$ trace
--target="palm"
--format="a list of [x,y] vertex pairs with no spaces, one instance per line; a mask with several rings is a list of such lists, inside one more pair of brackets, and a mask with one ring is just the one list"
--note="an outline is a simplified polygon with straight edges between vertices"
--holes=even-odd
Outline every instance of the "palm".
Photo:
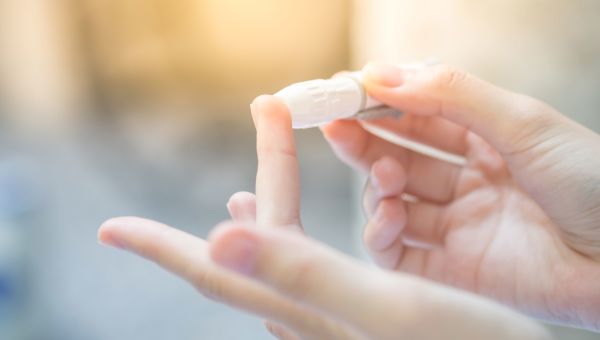
[[562,242],[552,222],[530,197],[519,188],[512,178],[502,158],[480,139],[476,145],[469,145],[470,164],[462,170],[458,177],[452,199],[445,205],[438,221],[444,235],[441,246],[430,250],[407,248],[400,261],[399,270],[406,270],[434,280],[493,297],[510,305],[522,308],[542,305],[553,292],[555,270],[567,254],[573,253]]

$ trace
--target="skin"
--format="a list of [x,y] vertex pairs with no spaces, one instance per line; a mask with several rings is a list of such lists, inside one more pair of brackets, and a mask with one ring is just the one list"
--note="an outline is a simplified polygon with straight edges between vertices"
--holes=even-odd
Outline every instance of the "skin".
[[[414,139],[467,158],[467,166],[459,167],[419,155],[369,135],[356,121],[338,121],[322,128],[324,134],[340,158],[356,169],[370,172],[363,202],[369,221],[365,227],[364,240],[375,261],[385,268],[411,273],[493,298],[533,316],[549,321],[600,330],[600,291],[596,288],[600,275],[600,176],[595,169],[599,166],[600,139],[598,135],[568,119],[550,107],[534,99],[500,89],[453,68],[443,65],[419,71],[404,70],[387,65],[370,64],[365,71],[367,77],[366,88],[372,96],[407,113],[403,119],[379,121],[380,125]],[[418,197],[418,202],[412,203],[400,199],[404,192]],[[414,247],[415,242],[429,247]]]
[[[258,168],[256,193],[235,193],[227,204],[233,220],[218,226],[206,241],[153,221],[130,217],[111,219],[100,226],[99,241],[142,255],[189,281],[208,297],[267,318],[267,328],[279,339],[393,339],[397,338],[540,339],[549,336],[536,324],[505,307],[467,291],[488,296],[537,317],[598,330],[598,294],[593,284],[598,281],[598,240],[595,195],[588,184],[595,179],[594,156],[600,144],[597,136],[533,99],[513,94],[446,66],[409,71],[382,65],[371,65],[366,69],[369,94],[408,113],[398,121],[384,120],[377,123],[431,145],[466,156],[469,162],[463,169],[415,154],[369,135],[357,122],[339,121],[322,128],[338,157],[352,166],[371,173],[363,201],[370,220],[365,230],[365,241],[377,262],[390,271],[370,267],[304,236],[300,225],[298,168],[290,118],[285,106],[272,96],[260,96],[251,106],[257,131]],[[418,198],[409,204],[403,197],[406,193]]]

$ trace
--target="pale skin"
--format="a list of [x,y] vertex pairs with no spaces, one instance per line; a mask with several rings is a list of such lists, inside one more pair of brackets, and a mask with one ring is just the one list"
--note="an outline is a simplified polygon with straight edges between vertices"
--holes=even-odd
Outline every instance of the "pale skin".
[[[363,204],[370,220],[365,229],[365,243],[377,263],[386,270],[370,267],[302,235],[300,222],[298,169],[289,112],[275,97],[262,96],[253,101],[252,110],[257,132],[258,167],[256,193],[235,193],[227,204],[233,220],[217,227],[208,242],[153,221],[130,217],[111,219],[102,225],[98,235],[102,242],[140,254],[189,281],[206,296],[267,318],[268,329],[280,339],[393,339],[397,338],[544,339],[548,335],[539,325],[505,307],[467,291],[490,297],[532,316],[595,330],[600,329],[600,230],[600,176],[595,174],[600,165],[600,137],[535,100],[500,89],[450,67],[439,66],[418,70],[405,70],[381,64],[368,65],[366,87],[372,96],[407,113],[400,119],[377,122],[422,142],[467,157],[467,166],[459,167],[413,153],[370,135],[356,121],[337,121],[321,128],[337,155],[352,167],[370,173]],[[401,195],[410,194],[418,198],[417,202],[406,202]]]

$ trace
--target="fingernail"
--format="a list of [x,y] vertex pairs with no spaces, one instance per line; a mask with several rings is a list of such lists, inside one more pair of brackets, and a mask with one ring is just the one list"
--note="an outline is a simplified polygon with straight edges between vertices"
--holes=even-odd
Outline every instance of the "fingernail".
[[255,105],[253,101],[250,105],[250,111],[253,122],[256,128],[257,124],[257,118],[255,112]]
[[381,184],[378,173],[380,173],[381,172],[377,170],[382,166],[384,158],[377,160],[371,167],[369,177],[372,187],[377,191],[375,192],[379,192],[381,188]]
[[403,73],[401,69],[397,67],[390,64],[386,64],[377,62],[369,62],[363,70],[364,76],[370,80],[385,86],[390,87],[396,87],[401,85],[403,81]]
[[223,246],[220,251],[213,253],[213,260],[220,265],[244,275],[248,275],[253,271],[255,264],[257,241],[249,235],[243,234],[237,234],[237,235],[230,237]]
[[395,235],[395,231],[392,225],[385,220],[384,214],[381,208],[377,208],[376,212],[371,221],[373,229],[374,228],[372,240],[372,247],[376,250],[383,250],[391,244],[394,239]]
[[381,159],[373,163],[370,170],[369,179],[374,189],[379,189],[380,187],[380,183],[379,179],[377,175],[377,168],[381,163]]
[[271,96],[267,95],[260,95],[254,99],[251,105],[251,111],[255,124],[257,128],[260,120],[260,116],[265,112],[264,102]]

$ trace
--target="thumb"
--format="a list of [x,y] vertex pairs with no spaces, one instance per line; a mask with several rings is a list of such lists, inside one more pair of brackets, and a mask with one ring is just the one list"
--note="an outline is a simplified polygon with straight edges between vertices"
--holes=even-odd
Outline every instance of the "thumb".
[[532,98],[505,90],[450,66],[441,65],[419,68],[404,68],[378,63],[370,63],[364,69],[365,87],[371,96],[389,105],[408,113],[420,115],[438,115],[467,128],[482,137],[503,155],[516,153],[528,149],[553,132],[551,130],[564,126],[565,118],[546,105]]

